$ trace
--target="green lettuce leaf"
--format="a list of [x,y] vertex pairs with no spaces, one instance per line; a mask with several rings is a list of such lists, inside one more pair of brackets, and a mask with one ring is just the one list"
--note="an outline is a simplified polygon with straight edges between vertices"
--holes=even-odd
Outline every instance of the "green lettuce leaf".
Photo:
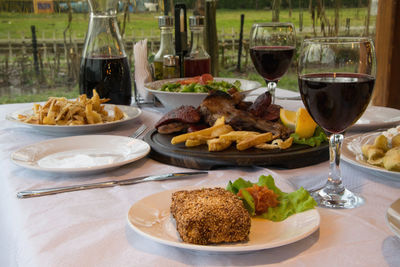
[[[314,208],[317,204],[315,200],[310,195],[303,187],[291,193],[286,193],[280,190],[275,184],[273,177],[270,175],[267,176],[261,175],[256,185],[265,186],[274,191],[278,196],[279,205],[276,207],[270,207],[267,212],[260,215],[259,217],[273,221],[282,221],[293,214],[302,212]],[[236,195],[240,189],[243,189],[254,186],[252,182],[239,178],[233,182],[230,181],[226,189]],[[255,216],[255,211],[254,200],[250,193],[245,190],[242,190],[243,197],[241,198],[246,208],[251,216]]]
[[298,134],[293,133],[292,132],[291,137],[293,137],[293,142],[297,144],[302,144],[307,145],[313,147],[318,146],[322,143],[327,141],[328,139],[325,133],[321,127],[317,126],[313,136],[309,138],[300,138]]

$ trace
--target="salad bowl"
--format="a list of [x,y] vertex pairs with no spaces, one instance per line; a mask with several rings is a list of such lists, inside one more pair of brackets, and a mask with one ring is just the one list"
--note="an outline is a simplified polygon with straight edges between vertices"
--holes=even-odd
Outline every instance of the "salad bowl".
[[[179,81],[185,80],[189,78],[176,78],[174,79],[160,80],[152,82],[145,84],[145,88],[148,92],[156,97],[163,105],[167,110],[171,110],[178,107],[182,105],[188,105],[196,107],[200,105],[203,100],[208,94],[207,92],[180,92],[162,91],[161,89],[167,84],[173,84]],[[260,83],[256,81],[252,81],[243,79],[229,78],[225,78],[215,77],[213,82],[219,82],[224,81],[228,83],[232,84],[240,82],[240,92],[245,95],[261,87]]]

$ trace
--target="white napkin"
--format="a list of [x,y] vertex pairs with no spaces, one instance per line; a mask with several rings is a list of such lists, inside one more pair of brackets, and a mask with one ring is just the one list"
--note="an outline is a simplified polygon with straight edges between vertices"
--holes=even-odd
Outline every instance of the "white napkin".
[[138,96],[145,101],[152,101],[153,96],[144,89],[144,84],[152,81],[152,77],[148,62],[147,45],[147,38],[138,42],[134,46],[134,56],[135,76],[136,88]]

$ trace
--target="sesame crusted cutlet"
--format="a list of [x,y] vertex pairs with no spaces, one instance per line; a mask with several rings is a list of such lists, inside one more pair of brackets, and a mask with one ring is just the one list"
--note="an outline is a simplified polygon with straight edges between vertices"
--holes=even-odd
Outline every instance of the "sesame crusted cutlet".
[[206,189],[193,190],[189,191],[185,190],[173,193],[172,197],[171,212],[176,221],[176,226],[181,238],[185,242],[204,245],[226,242],[232,242],[247,241],[249,235],[251,223],[250,215],[239,198],[232,193],[222,188],[204,188]]

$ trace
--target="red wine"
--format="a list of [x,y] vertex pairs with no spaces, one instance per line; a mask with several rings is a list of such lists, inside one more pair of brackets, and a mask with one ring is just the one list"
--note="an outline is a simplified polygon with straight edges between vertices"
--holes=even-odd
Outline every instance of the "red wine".
[[342,132],[357,121],[363,113],[367,107],[371,98],[375,82],[375,78],[371,76],[363,74],[347,73],[324,73],[320,74],[307,74],[299,77],[299,86],[303,101],[310,114],[317,123],[328,132],[333,133],[338,133]]
[[94,88],[96,90],[101,98],[108,98],[112,99],[108,103],[127,105],[131,104],[132,89],[131,88],[131,76],[128,61],[126,57],[116,57],[108,58],[97,57],[93,58],[81,58],[80,77],[79,85],[81,94],[85,94],[89,97],[92,97]]
[[251,48],[250,51],[251,58],[256,69],[261,76],[267,81],[278,81],[287,71],[290,65],[293,56],[295,51],[295,47],[287,46],[257,46]]
[[185,58],[184,61],[184,76],[187,77],[201,76],[202,74],[211,73],[211,62],[210,58],[195,59],[189,58]]

